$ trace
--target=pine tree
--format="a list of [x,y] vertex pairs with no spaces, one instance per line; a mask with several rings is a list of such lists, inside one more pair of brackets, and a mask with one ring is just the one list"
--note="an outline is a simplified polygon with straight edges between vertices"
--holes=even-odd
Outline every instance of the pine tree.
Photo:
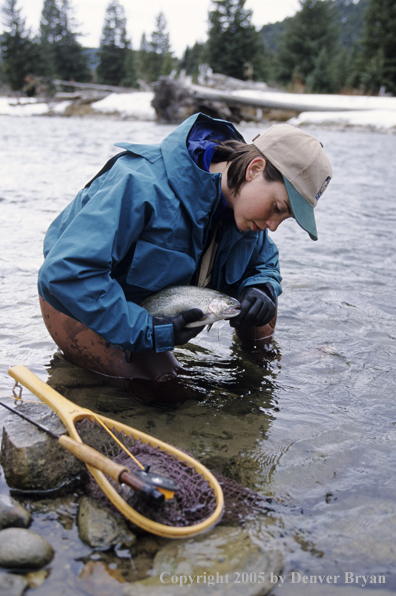
[[314,62],[314,67],[311,73],[306,78],[306,91],[309,93],[326,93],[330,94],[335,92],[337,90],[335,87],[331,68],[332,62],[329,61],[327,51],[324,47],[315,59]]
[[72,12],[72,8],[70,0],[44,0],[40,23],[40,42],[41,52],[45,68],[45,75],[49,77],[57,77],[64,80],[90,81],[91,75],[83,49],[77,39],[79,35],[76,31],[76,26]]
[[14,90],[19,90],[23,88],[25,81],[25,77],[29,74],[34,74],[38,61],[38,56],[35,45],[30,36],[30,31],[26,29],[25,20],[21,15],[21,9],[17,8],[17,0],[7,0],[2,8],[2,13],[5,31],[2,37],[1,49],[2,49],[3,70],[5,81]]
[[172,55],[169,38],[169,34],[167,31],[167,23],[164,15],[161,11],[156,18],[156,28],[152,33],[150,42],[148,41],[145,34],[142,35],[141,43],[139,53],[139,69],[141,78],[148,82],[153,82],[159,79],[159,76],[168,75],[176,65],[176,62]]
[[60,11],[56,0],[44,0],[40,21],[40,44],[45,76],[52,78],[58,76],[57,72],[56,57],[55,49],[57,44],[61,39],[60,32],[60,22],[61,18]]
[[151,39],[149,43],[149,53],[147,57],[149,78],[151,82],[158,80],[161,75],[164,74],[162,68],[165,56],[169,49],[169,36],[166,32],[166,21],[163,13],[160,13],[156,18],[156,29],[152,32]]
[[147,82],[151,82],[151,79],[149,75],[151,49],[149,41],[148,41],[145,33],[143,32],[141,39],[140,46],[138,53],[138,74],[139,78]]
[[378,92],[382,86],[394,95],[396,94],[396,5],[394,0],[370,0],[365,16],[365,27],[363,39],[363,54],[365,65],[362,81],[367,91],[374,92]]
[[220,73],[240,79],[246,79],[253,69],[253,78],[262,80],[265,76],[264,45],[260,34],[251,23],[252,11],[244,8],[246,0],[213,0],[214,9],[208,13],[210,23],[208,40],[206,46],[205,56],[208,63],[214,71]]
[[196,42],[191,48],[188,46],[185,51],[182,59],[180,64],[180,68],[185,70],[186,74],[195,77],[199,74],[199,65],[203,63],[203,59],[204,45],[203,43]]
[[[308,81],[311,91],[320,92],[328,92],[329,83],[324,82],[324,76],[317,70],[324,67],[327,71],[327,66],[338,52],[338,43],[337,14],[330,0],[300,0],[301,9],[296,15],[285,23],[285,28],[279,44],[279,52],[277,56],[276,77],[278,81],[286,85],[299,83],[305,86]],[[330,77],[330,73],[326,72],[326,77]]]
[[348,71],[348,75],[346,83],[346,87],[352,89],[357,89],[361,92],[364,93],[363,82],[363,75],[365,68],[365,63],[363,55],[360,41],[358,39],[355,43],[352,49],[349,60],[350,65]]
[[125,58],[125,75],[121,81],[121,85],[123,86],[132,88],[137,86],[137,79],[136,64],[135,53],[132,48],[128,48],[126,57]]
[[351,53],[347,50],[345,46],[341,46],[339,53],[335,57],[330,64],[330,71],[333,90],[337,93],[341,92],[349,87],[349,84],[352,66],[352,60]]
[[151,39],[151,50],[163,57],[165,57],[170,51],[169,33],[167,31],[167,23],[164,15],[161,11],[156,18],[156,29],[153,31]]
[[66,80],[89,81],[92,77],[81,45],[77,40],[79,34],[76,30],[76,24],[73,15],[73,11],[70,0],[61,0],[60,9],[60,39],[56,46],[57,51],[56,56],[57,69],[60,76]]
[[130,82],[135,80],[133,56],[130,52],[129,48],[130,44],[127,35],[126,26],[127,22],[123,6],[120,4],[119,0],[111,0],[106,10],[100,45],[99,57],[100,61],[97,70],[98,82],[118,86],[127,80]]

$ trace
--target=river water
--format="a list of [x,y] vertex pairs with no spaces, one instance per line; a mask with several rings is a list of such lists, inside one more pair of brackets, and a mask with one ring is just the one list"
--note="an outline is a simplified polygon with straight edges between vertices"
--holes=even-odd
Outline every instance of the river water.
[[[12,384],[7,372],[9,365],[24,364],[45,381],[49,381],[68,397],[187,450],[204,462],[223,461],[237,480],[281,502],[282,510],[268,530],[251,520],[247,526],[254,539],[282,552],[284,584],[274,582],[273,595],[326,594],[355,594],[363,588],[383,594],[396,593],[396,479],[396,441],[395,368],[396,346],[395,297],[396,290],[395,245],[396,212],[394,206],[396,175],[393,160],[396,150],[396,136],[359,131],[310,130],[321,140],[333,164],[334,178],[317,208],[318,242],[312,242],[294,221],[286,221],[273,236],[279,248],[284,291],[279,300],[279,316],[271,353],[245,352],[234,339],[227,323],[218,324],[175,353],[193,378],[199,397],[169,406],[144,405],[113,388],[93,383],[90,375],[59,358],[41,320],[36,293],[36,275],[42,260],[42,242],[48,225],[115,151],[114,141],[159,142],[173,126],[108,119],[0,117],[0,202],[2,229],[0,240],[1,357],[1,396],[10,394]],[[70,546],[51,563],[51,576],[33,593],[40,595],[64,593],[58,586],[67,585],[79,593],[76,579],[91,549],[80,544],[74,524],[60,524],[41,512],[32,525],[52,542],[57,552],[62,543]],[[257,133],[252,126],[239,126],[247,141]],[[304,584],[302,577],[330,577],[330,581]],[[2,479],[1,492],[9,491]]]

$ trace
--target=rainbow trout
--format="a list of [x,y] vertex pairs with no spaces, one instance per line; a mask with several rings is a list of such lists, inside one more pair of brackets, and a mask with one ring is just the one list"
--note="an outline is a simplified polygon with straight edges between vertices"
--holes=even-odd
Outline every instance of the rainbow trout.
[[229,319],[238,315],[240,311],[240,304],[237,300],[222,293],[211,289],[193,286],[170,286],[147,298],[139,305],[155,317],[174,316],[185,310],[194,308],[198,308],[202,310],[204,314],[202,319],[186,325],[186,327],[198,327],[207,325],[211,325],[215,322],[224,319]]

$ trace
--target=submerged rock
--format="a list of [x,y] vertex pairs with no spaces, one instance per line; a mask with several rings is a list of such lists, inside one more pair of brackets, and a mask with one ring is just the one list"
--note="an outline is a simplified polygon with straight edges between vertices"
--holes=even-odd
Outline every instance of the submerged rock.
[[281,573],[283,562],[281,553],[276,550],[266,550],[252,540],[248,532],[239,528],[217,527],[211,532],[185,540],[168,542],[156,555],[151,578],[125,586],[123,596],[152,596],[154,587],[161,587],[161,596],[179,595],[182,587],[188,586],[188,593],[192,596],[207,594],[223,594],[229,596],[265,596],[274,587],[270,580],[271,572],[277,575]]
[[124,519],[115,515],[106,507],[89,497],[81,497],[78,515],[78,528],[80,539],[86,544],[92,548],[106,550],[119,544],[129,547],[133,545],[136,541],[136,537],[129,529]]
[[257,478],[260,478],[261,473],[260,463],[254,460],[252,452],[248,452],[246,453],[239,454],[230,458],[224,466],[224,475],[228,478],[234,480],[244,487],[248,487],[255,490],[257,486]]
[[109,596],[113,594],[117,596],[122,593],[120,585],[126,583],[126,580],[121,572],[113,566],[109,565],[102,561],[88,561],[84,566],[79,575],[79,586],[84,590],[83,594],[93,594],[96,596]]
[[0,495],[0,530],[10,527],[18,527],[27,528],[31,522],[31,514],[15,500],[7,495]]
[[0,596],[22,596],[28,586],[28,581],[23,577],[18,575],[5,573],[0,573]]
[[0,566],[5,568],[14,569],[38,569],[48,564],[54,556],[54,552],[52,547],[47,540],[34,531],[20,528],[8,528],[0,531]]
[[[79,460],[60,445],[57,440],[16,415],[11,414],[4,420],[0,462],[3,467],[5,478],[10,488],[25,491],[41,491],[56,490],[77,480],[85,481],[87,477],[87,471],[84,463]],[[26,415],[35,420],[50,430],[60,435],[65,433],[65,428],[55,413],[45,405],[24,404],[18,408]]]

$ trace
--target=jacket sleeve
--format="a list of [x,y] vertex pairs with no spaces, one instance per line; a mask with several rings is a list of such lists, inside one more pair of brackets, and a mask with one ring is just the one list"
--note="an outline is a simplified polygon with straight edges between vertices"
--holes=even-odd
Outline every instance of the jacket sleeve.
[[277,247],[275,243],[268,235],[267,230],[261,235],[253,252],[239,288],[239,291],[248,286],[254,286],[262,284],[269,283],[273,289],[276,298],[282,293],[280,269],[279,264],[279,255]]
[[71,208],[75,213],[69,214],[67,225],[62,222],[62,215],[52,224],[56,230],[50,228],[47,234],[53,241],[48,253],[39,273],[38,287],[40,295],[55,308],[80,321],[108,341],[131,351],[153,350],[152,317],[143,309],[126,299],[121,287],[111,274],[113,267],[119,262],[139,236],[149,215],[150,206],[144,199],[144,181],[141,185],[118,163],[105,175],[96,181],[90,188],[80,191]]

